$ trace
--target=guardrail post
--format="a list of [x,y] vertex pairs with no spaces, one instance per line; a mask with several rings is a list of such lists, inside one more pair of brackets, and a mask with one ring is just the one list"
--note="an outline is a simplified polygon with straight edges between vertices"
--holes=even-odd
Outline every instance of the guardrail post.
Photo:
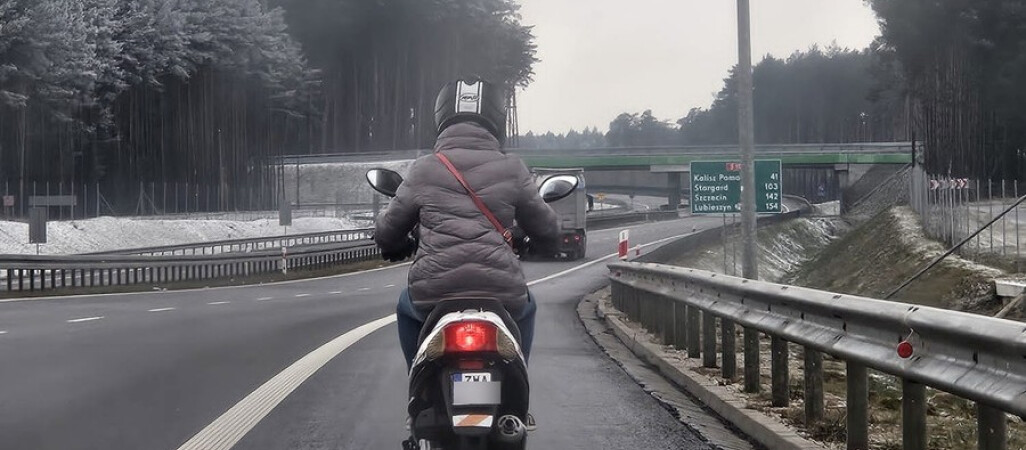
[[978,446],[979,450],[1005,450],[1007,447],[1007,421],[1006,414],[1000,410],[977,402],[978,414]]
[[665,296],[661,296],[660,309],[662,343],[665,345],[674,345],[674,301],[669,297]]
[[927,427],[926,420],[927,413],[926,396],[926,386],[906,379],[902,379],[902,420],[903,450],[926,450],[928,445]]
[[869,450],[868,425],[868,372],[866,366],[850,361],[846,363],[846,374],[847,392],[846,396],[847,416],[847,450]]
[[771,361],[772,405],[775,407],[785,407],[789,406],[789,386],[788,345],[787,341],[777,336],[771,336]]
[[722,377],[732,382],[737,377],[736,336],[735,338],[736,328],[733,321],[724,317],[720,319],[721,321],[721,355]]
[[716,318],[710,311],[703,311],[703,366],[709,368],[716,368]]
[[35,269],[31,269],[30,271],[29,269],[29,291],[35,291]]
[[687,311],[687,331],[688,335],[687,342],[688,358],[697,358],[701,356],[700,349],[701,328],[700,327],[700,312],[698,308],[688,304]]
[[823,420],[824,410],[823,377],[823,354],[808,347],[804,347],[804,395],[805,417],[806,424],[809,425]]
[[637,308],[636,297],[636,290],[632,287],[625,285],[623,296],[624,309],[622,311],[626,316],[629,319],[633,321],[637,321],[636,306]]
[[613,280],[610,285],[610,300],[614,308],[622,312],[621,298],[622,294],[623,285],[615,280]]
[[673,300],[673,312],[672,316],[674,327],[673,346],[679,350],[683,350],[687,348],[687,328],[686,326],[687,316],[686,312],[687,308],[685,304]]
[[760,363],[759,332],[755,329],[746,327],[743,334],[744,340],[744,391],[748,393],[757,393],[761,391],[760,374]]
[[7,291],[9,292],[13,290],[13,286],[14,270],[12,269],[7,269]]
[[644,300],[644,294],[641,290],[635,289],[633,293],[637,309],[637,320],[640,325],[647,330],[651,330],[648,314],[649,306]]

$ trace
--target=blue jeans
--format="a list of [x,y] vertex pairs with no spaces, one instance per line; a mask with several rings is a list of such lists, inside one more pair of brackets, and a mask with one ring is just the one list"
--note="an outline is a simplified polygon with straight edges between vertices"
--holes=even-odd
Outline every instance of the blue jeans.
[[[418,341],[425,319],[414,307],[408,289],[404,289],[400,296],[397,307],[397,323],[401,347],[404,355],[408,370],[411,368],[412,362],[418,350]],[[521,346],[526,362],[528,359],[533,340],[534,325],[537,306],[534,297],[529,293],[529,301],[525,306],[519,318],[514,318],[521,335]]]

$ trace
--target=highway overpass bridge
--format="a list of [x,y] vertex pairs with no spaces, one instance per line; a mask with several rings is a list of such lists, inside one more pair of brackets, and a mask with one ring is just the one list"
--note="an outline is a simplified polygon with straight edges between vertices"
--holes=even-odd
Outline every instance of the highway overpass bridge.
[[[665,146],[661,147],[627,147],[580,149],[509,149],[509,153],[518,154],[529,167],[582,168],[587,172],[589,191],[641,195],[666,195],[669,204],[680,204],[681,198],[688,195],[690,164],[695,161],[736,161],[741,158],[738,146]],[[874,166],[890,165],[896,168],[913,162],[914,146],[913,142],[883,142],[879,143],[814,144],[785,144],[757,145],[755,149],[756,159],[780,159],[784,168],[783,181],[785,193],[823,201],[838,200],[844,189]],[[364,163],[380,161],[408,160],[429,154],[431,149],[363,153],[303,155],[282,157],[277,163],[299,166],[310,164]]]

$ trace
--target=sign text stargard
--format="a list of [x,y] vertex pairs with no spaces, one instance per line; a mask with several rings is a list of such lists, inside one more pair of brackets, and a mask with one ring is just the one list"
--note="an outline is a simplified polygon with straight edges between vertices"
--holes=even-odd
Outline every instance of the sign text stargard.
[[[693,214],[737,214],[741,212],[741,164],[737,162],[722,161],[691,162],[691,208]],[[782,179],[781,161],[777,160],[756,160],[755,165],[756,191],[756,209],[758,213],[781,213]]]

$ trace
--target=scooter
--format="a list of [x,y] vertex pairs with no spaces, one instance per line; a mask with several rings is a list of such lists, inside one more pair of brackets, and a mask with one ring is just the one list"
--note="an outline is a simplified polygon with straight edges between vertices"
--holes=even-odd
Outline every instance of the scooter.
[[[482,450],[486,449],[521,450],[526,447],[527,432],[524,424],[529,404],[529,384],[527,366],[521,347],[521,336],[515,322],[498,300],[485,298],[462,298],[440,302],[427,317],[419,339],[419,346],[409,374],[409,412],[411,437],[402,443],[403,450]],[[555,175],[545,180],[538,188],[543,200],[548,203],[570,196],[578,185],[578,177],[566,175]],[[385,169],[372,169],[366,175],[373,189],[393,198],[402,181],[401,174]],[[530,243],[521,243],[520,248],[528,247]]]

